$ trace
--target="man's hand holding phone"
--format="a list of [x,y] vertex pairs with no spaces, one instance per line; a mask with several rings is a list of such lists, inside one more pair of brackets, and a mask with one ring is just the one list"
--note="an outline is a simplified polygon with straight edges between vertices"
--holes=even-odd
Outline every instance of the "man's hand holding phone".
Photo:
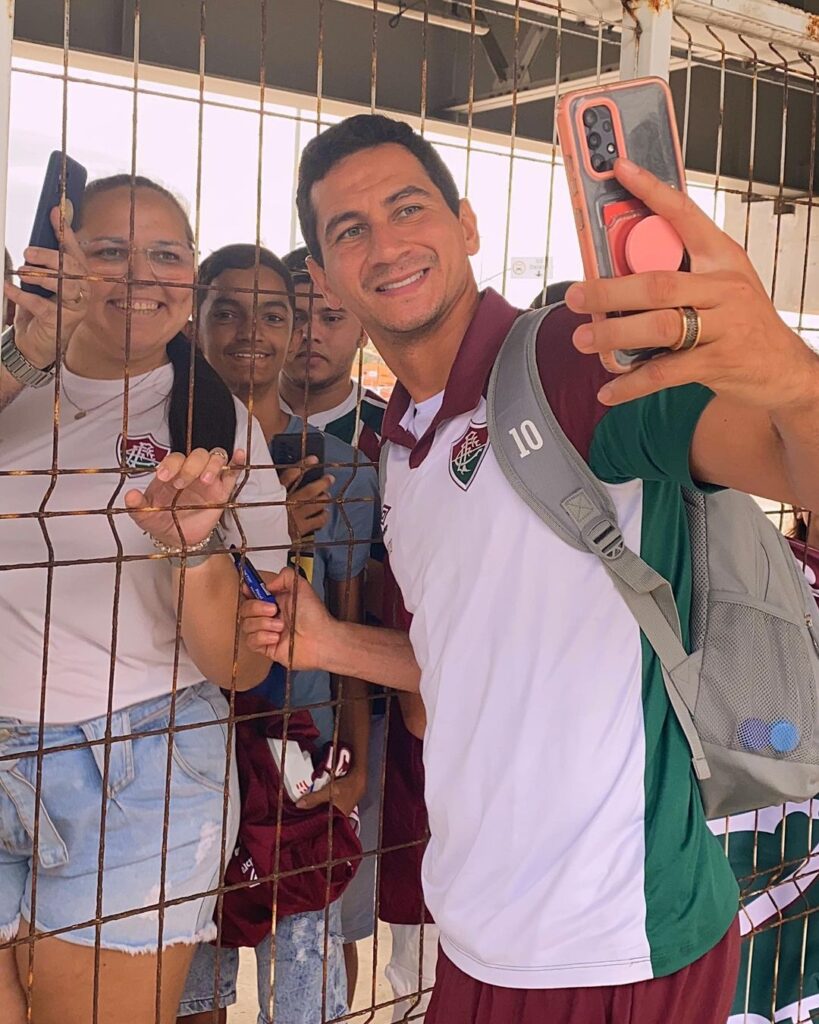
[[[15,343],[27,360],[40,369],[50,366],[56,361],[58,325],[62,344],[66,344],[86,315],[88,298],[87,268],[82,250],[71,228],[63,224],[62,287],[58,290],[58,276],[60,272],[60,252],[53,249],[29,246],[24,253],[26,262],[18,271],[21,282],[40,286],[55,293],[50,299],[22,289],[7,281],[4,286],[5,296],[16,304]],[[49,215],[56,235],[60,230],[60,208],[56,206]]]
[[287,502],[288,523],[291,540],[294,544],[300,540],[317,532],[325,526],[329,520],[330,488],[335,478],[328,474],[304,483],[309,470],[319,464],[319,459],[313,455],[309,455],[298,464],[279,471],[279,478],[288,493]]
[[[781,320],[743,248],[715,225],[690,197],[672,188],[628,160],[619,159],[614,170],[621,185],[675,227],[690,257],[690,272],[653,271],[616,278],[591,280],[571,286],[565,299],[570,308],[579,313],[602,314],[630,311],[630,317],[610,317],[582,325],[575,331],[574,343],[581,352],[602,354],[616,350],[668,348],[669,354],[650,360],[605,384],[598,396],[603,405],[616,405],[668,388],[694,382],[704,384],[718,394],[745,404],[771,410],[802,400],[805,373],[815,373],[816,354]],[[684,307],[691,307],[700,318],[694,343],[674,352],[684,334]]]

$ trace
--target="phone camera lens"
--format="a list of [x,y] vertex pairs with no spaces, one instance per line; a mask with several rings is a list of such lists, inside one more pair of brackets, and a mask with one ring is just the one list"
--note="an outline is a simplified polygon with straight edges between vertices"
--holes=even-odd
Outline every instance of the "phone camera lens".
[[585,126],[590,128],[596,124],[598,120],[598,116],[596,112],[593,108],[587,108],[583,114],[583,122]]
[[606,147],[607,152],[612,155],[616,153],[616,147],[614,143],[609,143]]
[[595,172],[601,172],[607,168],[607,162],[603,156],[597,153],[594,153],[591,159],[592,166]]
[[610,132],[612,129],[612,123],[609,119],[602,122],[602,130],[605,132]]
[[591,132],[588,136],[588,143],[591,148],[596,149],[600,144],[602,140],[600,135],[596,132]]

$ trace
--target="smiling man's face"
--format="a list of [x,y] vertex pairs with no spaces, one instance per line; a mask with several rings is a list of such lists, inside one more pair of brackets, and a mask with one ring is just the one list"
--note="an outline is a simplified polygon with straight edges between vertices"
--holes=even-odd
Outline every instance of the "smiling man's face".
[[[200,336],[205,356],[234,394],[241,398],[247,398],[252,380],[255,393],[260,393],[272,386],[277,388],[279,373],[293,338],[294,317],[283,279],[269,267],[259,266],[257,285],[255,268],[225,270],[214,279],[200,309]],[[254,324],[254,288],[257,288]]]
[[323,267],[312,266],[317,284],[331,305],[340,305],[359,319],[372,338],[385,335],[409,341],[426,334],[439,322],[473,283],[468,257],[478,251],[479,242],[475,217],[467,201],[462,202],[459,217],[454,214],[418,159],[404,146],[391,142],[357,152],[338,162],[325,177],[313,186],[311,197],[316,215]]
[[282,371],[286,378],[302,389],[309,382],[310,391],[314,394],[331,388],[343,380],[349,380],[356,355],[365,337],[360,321],[345,309],[333,309],[326,299],[306,284],[296,286],[296,325],[300,333],[300,343],[292,347]]

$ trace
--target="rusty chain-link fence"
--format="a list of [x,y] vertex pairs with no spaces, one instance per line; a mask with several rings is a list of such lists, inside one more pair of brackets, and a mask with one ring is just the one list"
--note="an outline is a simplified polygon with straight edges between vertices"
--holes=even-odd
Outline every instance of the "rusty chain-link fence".
[[[241,659],[235,567],[224,553],[205,588],[195,550],[178,559],[175,535],[192,550],[205,539],[188,526],[214,512],[241,557],[273,572],[289,560],[305,583],[346,617],[402,624],[377,532],[380,508],[368,433],[375,438],[393,378],[371,346],[348,346],[353,382],[333,405],[347,449],[322,452],[326,471],[337,476],[318,529],[296,522],[299,480],[286,495],[241,403],[262,418],[267,441],[290,430],[309,453],[308,432],[289,413],[318,409],[324,344],[321,298],[297,275],[295,294],[261,248],[282,256],[302,244],[294,194],[300,150],[319,129],[354,113],[377,111],[403,117],[433,141],[477,212],[483,244],[472,264],[478,281],[526,308],[551,285],[583,276],[554,123],[555,100],[567,89],[651,73],[670,79],[693,198],[748,251],[784,319],[814,345],[819,343],[819,242],[815,215],[818,31],[816,16],[771,0],[650,2],[505,0],[184,0],[23,0],[2,16],[0,157],[7,152],[5,236],[14,269],[22,265],[46,160],[53,149],[77,159],[95,180],[118,175],[75,221],[84,261],[64,247],[57,273],[56,373],[46,387],[11,401],[0,414],[0,591],[7,659],[0,671],[0,893],[0,993],[23,979],[2,1020],[87,1020],[172,1021],[183,993],[192,942],[217,939],[202,997],[184,1008],[218,1021],[218,1003],[229,1002],[235,943],[246,939],[230,1021],[254,1020],[258,1003],[252,946],[267,935],[258,996],[271,1019],[288,1024],[292,998],[317,1000],[317,1020],[422,1020],[437,939],[420,895],[420,856],[426,841],[420,741],[409,735],[396,697],[346,679],[273,672],[259,692],[259,668]],[[746,966],[732,1021],[810,1021],[819,1009],[819,954],[813,802],[715,823],[746,889]],[[146,507],[164,515],[164,549],[152,545],[125,494],[144,490],[181,435],[187,447],[243,447],[250,454],[228,493],[149,494]],[[307,831],[292,806],[317,780],[287,782],[289,764],[328,741],[352,747],[359,839],[345,813],[313,808]],[[301,323],[304,348],[289,355],[290,405],[271,400],[293,329]],[[196,279],[210,253],[238,243],[252,251],[203,282]],[[236,848],[237,762],[254,829]],[[208,357],[240,401],[219,400],[199,369]],[[293,996],[293,971],[319,960],[319,987]],[[186,364],[164,353],[173,341],[195,344]],[[781,529],[794,529],[791,509],[768,508]],[[198,707],[187,696],[205,675],[221,687],[198,688]],[[75,302],[88,318],[69,339]],[[21,911],[2,917],[18,888]],[[173,375],[181,394],[171,418]],[[144,175],[183,202],[143,184]]]

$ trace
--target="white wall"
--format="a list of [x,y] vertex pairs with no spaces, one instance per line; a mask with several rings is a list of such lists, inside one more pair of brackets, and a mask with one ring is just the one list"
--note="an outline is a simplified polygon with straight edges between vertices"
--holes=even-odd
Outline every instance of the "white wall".
[[[725,230],[740,243],[744,243],[747,221],[749,225],[748,252],[769,293],[772,287],[774,266],[776,270],[774,302],[778,309],[794,313],[800,312],[806,253],[808,257],[806,286],[803,312],[810,317],[819,316],[819,206],[813,209],[808,235],[809,206],[797,203],[795,214],[784,214],[778,219],[773,201],[743,203],[739,195],[727,195],[725,205]],[[780,232],[779,245],[776,245],[777,220]]]

